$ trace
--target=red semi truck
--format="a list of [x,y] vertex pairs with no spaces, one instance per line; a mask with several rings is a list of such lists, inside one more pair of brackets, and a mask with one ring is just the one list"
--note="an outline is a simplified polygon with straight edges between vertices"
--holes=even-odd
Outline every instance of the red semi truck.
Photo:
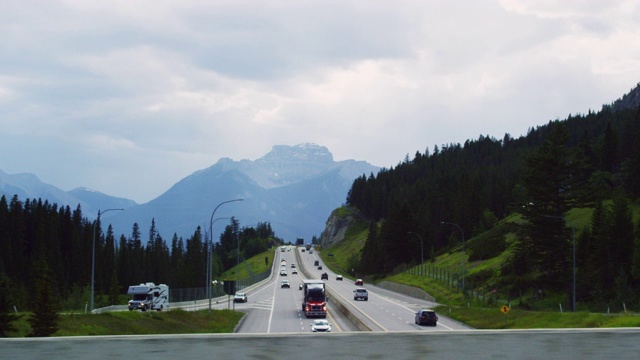
[[326,318],[327,314],[325,287],[324,281],[318,280],[304,280],[303,285],[303,296],[302,309],[306,317],[317,317]]

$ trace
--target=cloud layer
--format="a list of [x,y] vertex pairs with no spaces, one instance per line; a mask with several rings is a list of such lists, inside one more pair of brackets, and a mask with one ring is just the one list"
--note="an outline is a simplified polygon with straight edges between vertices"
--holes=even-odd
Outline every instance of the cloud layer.
[[3,4],[0,21],[0,169],[8,173],[29,172],[65,190],[81,186],[142,202],[149,201],[192,172],[210,166],[222,157],[256,159],[267,153],[273,145],[312,142],[327,146],[337,160],[354,158],[387,168],[416,152],[485,135],[501,138],[505,133],[520,137],[529,128],[572,113],[585,113],[622,96],[640,81],[640,8],[635,1],[402,1],[94,1],[26,1]]

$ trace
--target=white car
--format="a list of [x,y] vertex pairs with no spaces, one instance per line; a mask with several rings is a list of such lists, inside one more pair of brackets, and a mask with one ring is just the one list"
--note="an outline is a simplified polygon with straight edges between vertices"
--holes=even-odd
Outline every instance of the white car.
[[290,288],[290,282],[287,280],[282,280],[281,283],[281,288]]
[[248,301],[248,298],[246,294],[244,293],[239,293],[241,292],[234,294],[234,300],[233,298],[234,303],[240,302],[245,303]]
[[331,326],[327,320],[316,320],[311,324],[312,332],[330,332],[331,330]]

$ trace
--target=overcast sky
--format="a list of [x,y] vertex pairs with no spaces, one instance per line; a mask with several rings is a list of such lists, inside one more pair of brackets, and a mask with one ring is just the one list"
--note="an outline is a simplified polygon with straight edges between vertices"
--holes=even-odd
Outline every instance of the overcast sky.
[[214,0],[190,1],[76,0],[60,1],[0,0],[0,170],[10,174],[33,173],[45,182],[67,191],[80,186],[143,203],[161,195],[179,180],[224,158],[256,160],[270,151],[273,145],[293,145],[309,142],[327,147],[336,161],[354,159],[389,168],[416,152],[485,135],[502,138],[506,132],[516,137],[526,134],[528,129],[571,114],[586,113],[619,98],[640,83],[640,6],[638,1],[597,0],[407,1],[264,1]]

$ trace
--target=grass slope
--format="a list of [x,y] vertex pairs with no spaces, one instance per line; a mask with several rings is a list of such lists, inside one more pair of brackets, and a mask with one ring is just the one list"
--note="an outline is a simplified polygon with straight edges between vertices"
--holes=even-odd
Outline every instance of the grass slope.
[[[519,309],[510,309],[507,317],[499,310],[508,300],[493,298],[490,289],[500,275],[500,267],[511,257],[516,241],[515,226],[522,222],[521,216],[513,215],[502,220],[492,229],[469,239],[465,244],[467,249],[471,249],[475,246],[495,245],[497,240],[502,241],[497,247],[501,251],[481,260],[473,261],[465,263],[465,279],[469,285],[473,280],[479,288],[489,289],[483,294],[477,293],[473,299],[463,298],[460,291],[449,283],[427,276],[421,277],[418,266],[380,280],[392,281],[421,288],[434,297],[439,304],[447,304],[435,308],[439,312],[478,329],[489,329],[564,328],[611,327],[633,327],[640,326],[640,316],[636,314],[613,314],[581,312],[569,313],[560,311],[560,305],[565,295],[549,296],[536,304],[536,308],[543,311],[527,311]],[[363,223],[359,223],[348,230],[344,240],[322,251],[321,256],[327,265],[334,271],[349,274],[343,269],[350,269],[350,260],[357,258],[367,236],[367,226]],[[425,262],[425,267],[436,268],[453,276],[461,274],[462,252],[462,245]],[[593,208],[579,208],[571,210],[566,219],[568,225],[574,227],[577,237],[590,222]],[[630,206],[636,223],[640,218],[640,203],[634,203]]]
[[[197,311],[185,311],[176,309],[169,311],[160,312],[150,311],[146,312],[132,311],[107,312],[99,314],[64,314],[60,316],[59,330],[52,336],[118,335],[172,334],[201,333],[231,333],[244,314],[240,312],[228,310],[214,310],[209,313],[207,310]],[[30,331],[30,327],[27,321],[29,314],[25,314],[16,324],[18,331],[10,335],[14,337],[26,337]]]

